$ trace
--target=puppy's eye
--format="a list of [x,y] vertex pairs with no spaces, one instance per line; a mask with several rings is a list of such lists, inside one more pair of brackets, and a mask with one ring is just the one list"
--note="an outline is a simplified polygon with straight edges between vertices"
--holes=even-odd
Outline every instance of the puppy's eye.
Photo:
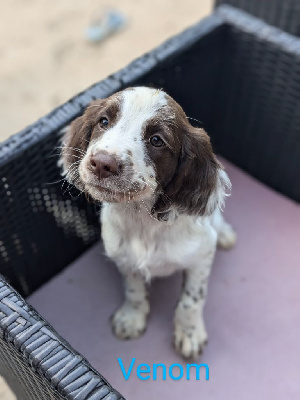
[[149,139],[151,145],[155,147],[160,147],[164,146],[165,143],[164,142],[159,136],[155,135],[153,136]]
[[109,124],[109,122],[107,118],[105,117],[104,117],[100,119],[99,123],[101,127],[107,127]]

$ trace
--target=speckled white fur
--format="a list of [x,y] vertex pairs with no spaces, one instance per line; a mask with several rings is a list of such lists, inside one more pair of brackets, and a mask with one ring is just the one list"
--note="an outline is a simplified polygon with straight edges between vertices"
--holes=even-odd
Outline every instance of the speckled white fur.
[[203,311],[207,290],[207,284],[217,244],[229,249],[235,242],[235,234],[230,225],[225,222],[218,207],[211,216],[201,217],[195,217],[181,214],[172,226],[156,220],[149,214],[147,206],[151,204],[132,204],[125,210],[123,204],[114,204],[104,203],[102,210],[101,218],[102,224],[102,236],[107,254],[114,260],[123,276],[125,289],[125,302],[112,318],[112,324],[115,334],[120,338],[125,339],[138,337],[146,328],[146,320],[149,310],[149,304],[146,294],[146,282],[155,277],[168,275],[180,270],[185,270],[186,278],[183,290],[175,312],[174,325],[174,344],[179,353],[186,357],[196,358],[202,351],[207,341],[207,335],[203,318]]

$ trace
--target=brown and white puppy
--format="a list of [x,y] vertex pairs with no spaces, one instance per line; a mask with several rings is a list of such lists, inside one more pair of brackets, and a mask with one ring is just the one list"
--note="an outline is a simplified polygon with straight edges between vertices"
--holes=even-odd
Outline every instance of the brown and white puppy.
[[207,340],[207,335],[203,319],[203,310],[207,289],[207,283],[217,243],[228,249],[234,244],[236,236],[230,225],[224,221],[220,211],[231,182],[213,153],[208,135],[203,129],[191,127],[181,107],[163,91],[144,87],[136,87],[119,92],[106,99],[96,100],[88,107],[83,115],[75,120],[65,134],[62,160],[67,180],[94,199],[103,202],[101,214],[103,241],[107,255],[114,260],[124,279],[125,302],[112,317],[112,326],[116,336],[123,339],[139,337],[146,328],[146,319],[149,312],[146,284],[152,277],[167,275],[183,269],[185,277],[182,293],[175,312],[174,325],[174,343],[177,350],[185,357],[196,357],[202,350]]

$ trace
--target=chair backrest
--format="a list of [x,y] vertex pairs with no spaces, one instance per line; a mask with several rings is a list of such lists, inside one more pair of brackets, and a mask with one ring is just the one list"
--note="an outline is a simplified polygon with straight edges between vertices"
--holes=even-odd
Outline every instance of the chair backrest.
[[265,21],[269,24],[279,28],[289,33],[299,37],[300,35],[300,4],[299,0],[215,0],[215,7],[216,7],[222,4],[227,4],[241,9]]

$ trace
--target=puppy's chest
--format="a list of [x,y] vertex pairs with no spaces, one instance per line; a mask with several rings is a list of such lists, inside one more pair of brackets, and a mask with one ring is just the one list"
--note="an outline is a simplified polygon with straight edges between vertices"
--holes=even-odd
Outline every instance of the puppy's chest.
[[[154,220],[150,217],[136,213],[127,214],[111,213],[104,209],[102,216],[102,235],[107,254],[109,256],[115,260],[119,267],[124,268],[130,268],[142,271],[152,276],[161,276],[168,275],[180,269],[188,267],[198,257],[205,247],[206,228],[199,225],[190,217],[183,218],[179,221],[169,226],[164,223]],[[204,241],[200,239],[203,236]]]

